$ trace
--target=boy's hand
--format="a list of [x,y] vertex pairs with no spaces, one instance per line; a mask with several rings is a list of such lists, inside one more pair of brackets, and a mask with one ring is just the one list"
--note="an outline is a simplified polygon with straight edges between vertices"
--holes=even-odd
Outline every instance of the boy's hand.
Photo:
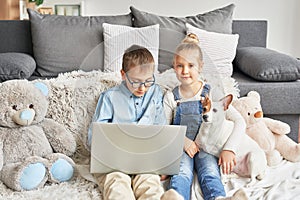
[[192,142],[190,146],[189,144],[189,147],[185,148],[185,151],[192,159],[196,153],[199,152],[199,148],[197,144],[194,142]]
[[232,172],[233,169],[236,164],[236,159],[235,155],[232,151],[226,150],[224,150],[220,153],[219,160],[218,164],[222,166],[222,170],[224,174],[228,174]]

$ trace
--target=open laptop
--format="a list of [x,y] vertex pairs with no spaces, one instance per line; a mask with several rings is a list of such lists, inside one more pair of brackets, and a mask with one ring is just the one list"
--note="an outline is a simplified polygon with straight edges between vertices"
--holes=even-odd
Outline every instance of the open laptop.
[[92,173],[107,173],[115,171],[120,171],[129,174],[151,173],[169,175],[178,174],[181,157],[183,152],[184,138],[186,131],[186,126],[168,125],[148,125],[126,124],[102,123],[94,122],[92,126],[91,156],[90,171]]

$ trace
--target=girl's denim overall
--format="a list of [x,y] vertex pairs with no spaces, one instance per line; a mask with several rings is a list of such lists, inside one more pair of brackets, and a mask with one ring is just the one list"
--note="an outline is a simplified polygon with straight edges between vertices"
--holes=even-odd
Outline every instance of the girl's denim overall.
[[[185,200],[189,200],[191,193],[191,186],[193,181],[193,177],[194,165],[202,191],[205,200],[208,199],[213,199],[219,196],[225,196],[224,188],[221,181],[217,158],[200,150],[200,152],[195,155],[194,158],[190,158],[184,151],[180,165],[180,171],[178,175],[172,175],[170,182],[170,188],[172,188],[184,197]],[[173,122],[174,125],[186,125],[187,127],[186,136],[190,139],[194,141],[199,129],[202,122],[202,105],[200,101],[194,101],[180,102],[179,87],[175,87],[173,91],[174,97],[177,104],[176,113]],[[203,98],[207,93],[208,95],[210,89],[209,85],[205,85],[201,94]]]

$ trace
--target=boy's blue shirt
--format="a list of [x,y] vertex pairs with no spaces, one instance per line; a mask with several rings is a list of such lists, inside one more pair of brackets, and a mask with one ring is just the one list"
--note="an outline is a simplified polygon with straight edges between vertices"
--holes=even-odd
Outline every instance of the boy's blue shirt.
[[[98,101],[94,115],[92,120],[93,122],[114,123],[128,123],[145,124],[162,125],[167,124],[165,113],[163,107],[163,94],[161,89],[159,85],[155,84],[149,88],[143,97],[137,97],[130,92],[126,86],[125,81],[121,81],[123,82],[119,85],[109,89],[101,94]],[[88,141],[89,147],[91,143],[92,131],[91,125],[88,131]]]

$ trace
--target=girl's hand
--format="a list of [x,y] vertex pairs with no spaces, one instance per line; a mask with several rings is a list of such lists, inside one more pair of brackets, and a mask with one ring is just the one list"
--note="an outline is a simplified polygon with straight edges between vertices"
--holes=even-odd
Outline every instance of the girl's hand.
[[235,155],[232,151],[226,150],[224,150],[220,153],[219,160],[218,164],[222,166],[222,171],[224,174],[228,174],[232,172],[233,169],[236,164],[236,159]]
[[192,142],[190,146],[189,147],[185,149],[185,152],[192,158],[193,158],[195,154],[199,152],[199,148],[195,142]]

